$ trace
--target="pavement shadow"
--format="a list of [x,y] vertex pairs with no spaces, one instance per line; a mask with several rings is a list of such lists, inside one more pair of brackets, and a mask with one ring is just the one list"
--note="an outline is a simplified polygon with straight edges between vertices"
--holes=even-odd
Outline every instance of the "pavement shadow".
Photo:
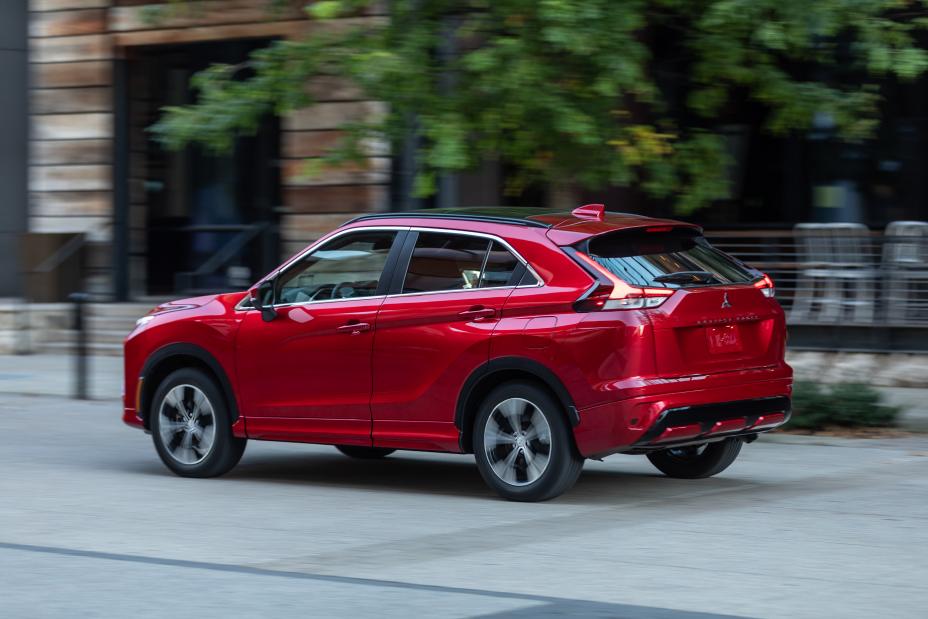
[[392,492],[425,493],[474,497],[487,497],[494,496],[484,483],[472,459],[461,455],[460,461],[446,460],[424,460],[405,457],[399,452],[381,460],[359,460],[338,454],[310,454],[262,455],[246,460],[227,475],[227,479],[306,485],[335,486]]
[[[411,457],[408,452],[398,452],[382,460],[358,460],[338,454],[333,447],[333,454],[265,453],[247,455],[236,468],[221,479],[228,482],[242,481],[311,486],[340,487],[385,492],[417,493],[468,498],[496,499],[497,495],[484,484],[471,455],[464,455],[430,459]],[[676,494],[698,489],[723,492],[736,489],[759,490],[764,485],[737,479],[720,477],[704,480],[676,480],[667,478],[657,472],[609,470],[586,468],[576,486],[557,499],[557,503],[582,506],[616,506],[654,496],[655,491]],[[157,475],[171,475],[158,461],[129,467],[137,473]]]

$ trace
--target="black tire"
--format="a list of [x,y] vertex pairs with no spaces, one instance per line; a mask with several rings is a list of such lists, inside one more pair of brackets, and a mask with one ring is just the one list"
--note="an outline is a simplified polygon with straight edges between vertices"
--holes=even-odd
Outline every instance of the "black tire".
[[[160,458],[169,469],[180,476],[204,478],[222,475],[232,469],[241,459],[248,440],[233,436],[229,411],[222,393],[211,377],[199,369],[183,368],[173,372],[164,379],[155,391],[150,410],[150,423],[154,445]],[[163,436],[161,410],[164,405],[166,415],[172,415],[179,410],[164,399],[177,387],[183,392],[191,392],[187,387],[192,387],[202,393],[209,405],[214,425],[210,446],[198,462],[186,463],[173,454],[178,435],[183,436],[183,431],[175,431],[168,440]],[[183,424],[183,419],[179,417],[170,423]],[[200,456],[192,447],[190,453]]]
[[711,477],[727,469],[739,455],[743,442],[741,438],[729,438],[722,441],[699,446],[670,449],[649,453],[647,457],[656,468],[669,477],[687,479],[695,479]]
[[396,451],[396,449],[359,446],[347,445],[337,445],[336,448],[345,455],[354,458],[371,460],[382,459]]
[[[584,460],[577,450],[562,406],[546,390],[531,382],[515,381],[499,385],[485,398],[476,416],[473,431],[473,443],[476,462],[481,475],[487,484],[502,497],[514,501],[544,501],[559,496],[574,485],[580,475]],[[511,402],[524,403],[525,408],[519,417],[521,428],[514,430],[510,424],[504,430],[495,411]],[[522,429],[522,443],[497,441],[488,453],[484,432],[489,428],[492,436],[502,436],[499,431],[511,430],[514,437]],[[538,414],[542,416],[547,425],[550,439],[546,447],[540,438]],[[540,455],[546,458],[542,472],[538,475],[537,468],[530,470],[534,480],[529,476],[529,468]],[[514,473],[514,479],[507,481],[494,469],[494,462],[498,467],[502,463],[503,469]],[[510,468],[504,466],[509,457],[515,457]],[[535,454],[527,461],[526,453]],[[529,440],[528,435],[537,437]],[[491,416],[497,419],[491,422]]]

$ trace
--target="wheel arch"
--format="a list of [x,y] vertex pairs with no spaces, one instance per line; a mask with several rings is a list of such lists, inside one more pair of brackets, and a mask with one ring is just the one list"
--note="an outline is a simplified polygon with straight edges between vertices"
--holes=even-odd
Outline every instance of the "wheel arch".
[[141,370],[142,387],[139,394],[138,413],[142,419],[146,429],[150,429],[150,411],[151,401],[159,385],[169,374],[178,369],[191,367],[201,369],[215,380],[225,400],[232,422],[236,421],[239,416],[237,401],[227,374],[216,358],[207,350],[194,344],[186,343],[173,343],[158,349],[149,356]]
[[464,383],[456,405],[454,423],[460,433],[459,441],[462,451],[468,453],[473,451],[472,438],[472,429],[477,413],[478,406],[496,385],[515,380],[528,380],[540,385],[552,394],[562,407],[572,428],[579,423],[579,414],[570,393],[554,372],[542,364],[534,360],[521,357],[502,357],[490,361],[473,371]]

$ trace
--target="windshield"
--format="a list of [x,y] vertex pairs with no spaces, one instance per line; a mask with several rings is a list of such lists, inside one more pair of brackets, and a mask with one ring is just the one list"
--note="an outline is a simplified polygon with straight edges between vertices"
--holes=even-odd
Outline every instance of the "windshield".
[[[632,285],[639,286],[676,288],[695,285],[711,285],[748,283],[759,277],[760,273],[748,267],[736,259],[711,246],[697,230],[685,229],[663,232],[631,231],[616,232],[595,237],[589,241],[588,254],[597,262],[618,277]],[[663,277],[669,274],[682,272],[699,273],[699,277],[688,280]]]

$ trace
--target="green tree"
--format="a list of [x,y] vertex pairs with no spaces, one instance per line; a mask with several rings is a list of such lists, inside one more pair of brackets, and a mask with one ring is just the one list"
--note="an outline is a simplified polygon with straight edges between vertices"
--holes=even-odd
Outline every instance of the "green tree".
[[503,160],[512,171],[507,188],[515,194],[534,181],[558,187],[638,186],[653,197],[673,197],[679,212],[689,212],[727,194],[727,151],[720,127],[737,109],[760,109],[765,129],[776,134],[808,129],[815,118],[827,118],[843,140],[866,140],[877,124],[881,85],[892,79],[912,80],[926,70],[928,56],[916,41],[926,23],[925,2],[901,0],[410,0],[390,0],[390,18],[359,21],[334,19],[359,14],[373,0],[321,0],[306,6],[309,18],[333,23],[304,40],[280,41],[253,54],[247,68],[217,65],[195,76],[198,104],[168,108],[154,130],[170,148],[196,141],[219,150],[228,148],[236,135],[253,132],[264,113],[281,114],[313,103],[305,85],[311,77],[327,74],[351,77],[371,99],[387,103],[386,115],[345,126],[347,138],[323,160],[329,166],[360,158],[370,138],[398,143],[413,124],[417,128],[420,169],[415,190],[422,196],[434,192],[436,175],[472,168],[487,159]]

